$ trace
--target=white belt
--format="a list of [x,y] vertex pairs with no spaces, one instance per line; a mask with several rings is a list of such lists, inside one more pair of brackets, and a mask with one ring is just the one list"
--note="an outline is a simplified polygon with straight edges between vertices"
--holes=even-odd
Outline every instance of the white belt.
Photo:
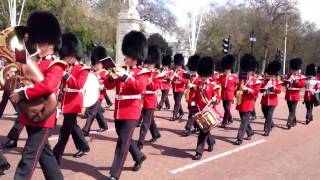
[[296,88],[295,88],[290,87],[286,89],[290,90],[301,90],[301,88]]
[[141,95],[116,95],[115,99],[118,100],[124,100],[137,99],[141,99]]
[[145,91],[144,95],[145,94],[157,94],[157,92],[155,91]]
[[305,91],[312,92],[316,92],[316,90],[312,89],[305,89]]
[[83,92],[83,89],[79,89],[81,90],[77,89],[65,88],[62,90],[65,92]]

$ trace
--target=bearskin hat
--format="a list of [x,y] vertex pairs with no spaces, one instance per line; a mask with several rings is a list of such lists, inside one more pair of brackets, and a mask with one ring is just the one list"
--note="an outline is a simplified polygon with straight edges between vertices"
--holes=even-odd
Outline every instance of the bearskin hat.
[[172,56],[170,55],[165,55],[162,60],[162,66],[171,66],[172,64]]
[[136,59],[140,62],[142,62],[146,59],[148,50],[147,40],[143,33],[139,31],[131,31],[125,35],[122,44],[122,50],[123,54],[132,58]]
[[159,47],[154,45],[152,45],[148,47],[148,54],[146,59],[144,63],[147,64],[151,64],[160,65],[161,63],[161,51]]
[[28,35],[29,38],[32,43],[47,43],[55,45],[57,47],[59,47],[61,43],[61,29],[58,21],[54,15],[48,12],[42,11],[37,11],[35,12],[34,12],[29,16],[27,21]]
[[281,69],[281,63],[279,61],[275,60],[271,62],[270,62],[267,67],[266,70],[266,72],[270,75],[276,75]]
[[189,57],[187,65],[186,65],[189,71],[197,71],[197,66],[199,61],[201,57],[197,54],[195,54]]
[[302,66],[303,63],[301,59],[299,58],[294,58],[290,60],[290,68],[293,70],[300,70]]
[[246,54],[242,56],[240,60],[240,68],[242,72],[256,71],[257,65],[258,64],[254,56],[253,56],[249,54]]
[[318,66],[317,68],[317,72],[320,76],[320,66]]
[[76,35],[70,32],[66,33],[65,32],[62,36],[62,46],[60,50],[59,49],[59,54],[62,59],[69,56],[72,56],[78,59],[79,61],[83,56],[83,52],[81,47],[81,43],[79,39],[78,39]]
[[174,55],[174,65],[179,66],[184,66],[185,62],[184,64],[184,56],[180,53],[178,53]]
[[221,61],[221,66],[222,70],[233,69],[236,61],[235,57],[232,55],[227,55],[223,57]]
[[315,64],[308,64],[306,68],[306,76],[316,76],[317,74],[317,68]]
[[214,73],[215,67],[215,63],[212,57],[206,56],[205,56],[201,58],[197,66],[197,72],[199,76],[208,77],[212,76]]
[[91,64],[94,65],[100,61],[102,59],[106,58],[107,56],[107,50],[102,46],[97,46],[92,50],[91,57]]

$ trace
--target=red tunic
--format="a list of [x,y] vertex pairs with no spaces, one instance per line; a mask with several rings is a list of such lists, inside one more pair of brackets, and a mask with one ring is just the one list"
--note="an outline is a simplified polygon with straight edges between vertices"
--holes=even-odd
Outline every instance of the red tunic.
[[313,95],[314,93],[319,91],[320,87],[320,81],[315,78],[317,77],[309,77],[305,82],[305,88],[304,101],[312,101],[313,99]]
[[252,112],[254,108],[255,102],[255,100],[259,93],[261,82],[257,76],[253,75],[251,75],[245,82],[245,86],[248,90],[248,92],[243,92],[241,103],[242,104],[237,105],[236,109],[240,112]]
[[174,76],[173,80],[172,81],[172,88],[174,93],[180,92],[184,92],[185,88],[185,84],[187,83],[187,79],[184,78],[183,75],[186,71],[181,68],[179,69],[177,69],[174,73],[178,76]]
[[[55,60],[55,56],[47,56],[45,59],[38,62],[39,68],[41,72],[42,72],[44,76],[44,80],[42,81],[36,82],[33,86],[29,87],[26,88],[24,92],[26,97],[28,100],[32,100],[42,96],[51,94],[52,93],[57,93],[60,85],[64,70],[67,68],[67,65],[63,62],[59,60]],[[54,128],[56,124],[56,112],[55,112],[45,121],[43,121],[39,123],[34,123],[30,120],[29,120],[22,114],[19,115],[20,121],[24,125],[40,127],[47,128]]]
[[[277,106],[278,104],[278,94],[282,93],[281,92],[281,81],[278,80],[273,76],[266,75],[264,78],[264,80],[261,86],[260,92],[263,93],[261,100],[261,105],[266,106]],[[274,89],[272,92],[268,91],[267,90],[268,86],[269,88],[270,86],[274,87]]]
[[128,70],[129,76],[124,83],[121,78],[117,78],[113,80],[111,77],[107,78],[105,82],[105,87],[108,89],[112,89],[116,86],[116,96],[115,105],[114,118],[117,120],[132,120],[137,121],[139,120],[142,108],[142,101],[141,96],[146,89],[147,84],[149,76],[149,72],[139,67],[135,67]]
[[69,77],[63,83],[63,92],[62,107],[62,111],[64,114],[69,113],[80,113],[82,112],[83,104],[83,92],[81,91],[87,79],[90,69],[88,66],[81,64],[77,64],[71,68]]
[[[217,105],[220,100],[219,93],[217,92],[219,88],[216,87],[217,85],[209,81],[204,81],[200,80],[196,82],[196,87],[197,87],[194,92],[195,93],[193,99],[195,101],[197,108],[198,106],[199,111],[203,110],[205,106],[206,106],[208,102],[205,100],[209,100],[209,101],[214,97],[216,98],[216,102],[215,105]],[[206,98],[203,97],[205,96]]]
[[187,80],[186,87],[186,88],[190,90],[189,91],[188,98],[190,98],[185,100],[187,101],[189,108],[190,106],[194,106],[196,105],[194,99],[196,87],[197,82],[201,79],[200,78],[197,74],[198,73],[193,73],[192,75],[191,73],[191,77],[190,80]]
[[[285,81],[286,86],[286,90],[285,99],[288,101],[299,101],[300,99],[300,94],[301,90],[305,85],[304,80],[302,80],[306,77],[299,73],[294,74],[290,73],[291,74],[288,74],[284,81]],[[293,81],[291,81],[292,78],[296,79]]]
[[173,72],[173,71],[168,68],[169,67],[164,67],[162,71],[167,71],[166,76],[162,79],[161,86],[161,90],[169,90],[171,87],[170,81],[169,80]]
[[228,74],[230,75],[225,74],[221,74],[219,78],[219,82],[221,86],[221,99],[223,100],[227,100],[232,101],[234,99],[234,95],[237,87],[238,82],[238,78],[237,75],[233,74]]
[[148,83],[146,89],[146,90],[143,95],[143,108],[146,109],[156,109],[157,107],[157,90],[159,90],[161,85],[162,77],[157,77],[158,74],[159,76],[159,72],[155,71],[151,72],[150,71],[149,76]]

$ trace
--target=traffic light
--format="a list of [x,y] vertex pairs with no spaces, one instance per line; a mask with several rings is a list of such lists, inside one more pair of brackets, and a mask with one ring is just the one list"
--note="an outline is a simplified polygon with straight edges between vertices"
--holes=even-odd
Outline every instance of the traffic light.
[[223,39],[223,53],[225,54],[229,54],[229,52],[231,48],[230,47],[231,45],[230,40],[230,36],[227,38]]
[[284,51],[282,49],[280,52],[280,61],[283,62],[284,58]]

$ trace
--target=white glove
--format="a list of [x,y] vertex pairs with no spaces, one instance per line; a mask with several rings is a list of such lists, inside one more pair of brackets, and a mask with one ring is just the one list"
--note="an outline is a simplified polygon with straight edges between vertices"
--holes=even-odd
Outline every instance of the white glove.
[[124,75],[128,75],[127,71],[125,69],[121,68],[116,68],[115,70],[115,74],[120,77],[123,77]]

